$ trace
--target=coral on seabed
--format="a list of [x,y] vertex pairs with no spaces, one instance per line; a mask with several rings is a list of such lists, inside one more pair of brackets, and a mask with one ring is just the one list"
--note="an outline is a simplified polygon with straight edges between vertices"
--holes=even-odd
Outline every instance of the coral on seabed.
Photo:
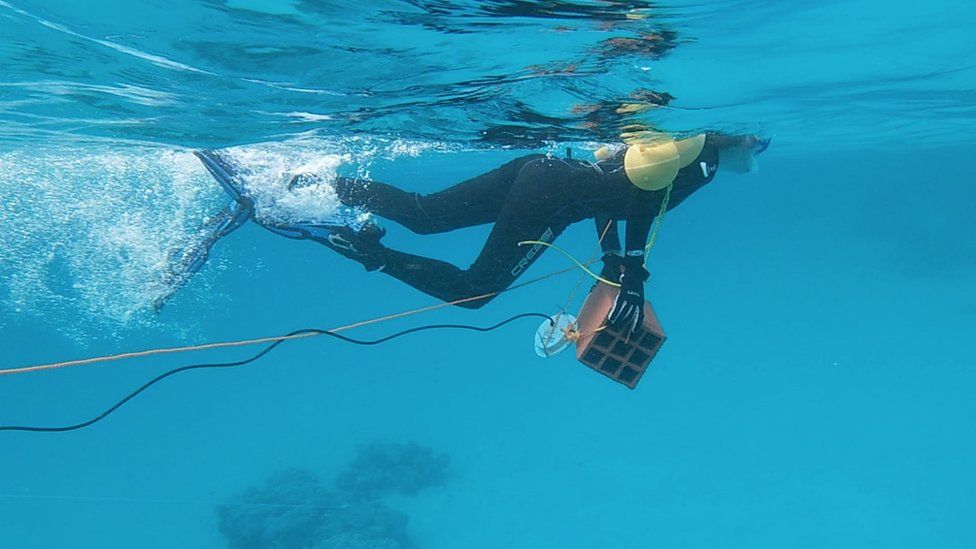
[[336,480],[336,487],[347,492],[361,495],[368,498],[395,492],[405,495],[414,495],[424,488],[443,485],[449,459],[446,454],[436,454],[429,448],[413,443],[404,444],[390,443],[374,443],[359,447],[356,456],[344,472]]
[[384,504],[381,497],[395,493],[414,495],[424,488],[443,484],[449,459],[445,454],[435,454],[431,449],[415,444],[374,443],[359,448],[356,457],[338,477],[335,489],[326,488],[319,476],[308,471],[293,468],[274,475],[261,485],[250,488],[234,498],[234,502],[216,506],[219,530],[226,538],[231,549],[415,549],[406,532],[408,516]]

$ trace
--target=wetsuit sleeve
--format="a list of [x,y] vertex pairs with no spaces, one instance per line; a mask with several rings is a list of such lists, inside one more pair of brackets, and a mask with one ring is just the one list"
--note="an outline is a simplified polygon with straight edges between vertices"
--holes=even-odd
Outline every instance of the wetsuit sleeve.
[[660,207],[662,196],[660,192],[654,192],[635,189],[635,194],[632,200],[627,219],[626,233],[625,237],[626,253],[635,256],[638,251],[643,255],[651,227]]
[[618,225],[617,221],[602,215],[597,215],[595,219],[597,235],[598,240],[602,237],[600,241],[601,249],[604,254],[612,252],[620,253],[622,251],[620,242]]
[[679,172],[672,189],[668,206],[668,211],[676,207],[698,190],[713,180],[717,171],[719,162],[718,148],[713,142],[713,138],[709,135],[704,149],[696,160]]

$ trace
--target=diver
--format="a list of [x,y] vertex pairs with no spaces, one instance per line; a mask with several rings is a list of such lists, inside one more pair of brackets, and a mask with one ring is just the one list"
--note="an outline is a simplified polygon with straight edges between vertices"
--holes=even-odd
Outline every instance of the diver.
[[[712,180],[720,164],[738,172],[750,171],[753,157],[765,150],[769,142],[754,136],[737,136],[708,133],[681,140],[598,150],[594,162],[539,154],[525,155],[490,171],[431,194],[416,194],[382,182],[339,176],[333,185],[341,203],[395,222],[418,234],[441,233],[478,225],[494,224],[476,260],[467,269],[436,259],[392,249],[381,242],[386,231],[372,221],[352,226],[348,223],[278,223],[254,219],[265,228],[289,238],[316,241],[363,265],[367,271],[380,271],[438,299],[469,308],[480,308],[514,283],[546,250],[543,244],[519,245],[527,241],[551,243],[571,224],[593,218],[603,250],[601,277],[620,283],[620,292],[607,320],[615,327],[635,331],[643,324],[644,284],[649,275],[644,266],[645,244],[667,194],[669,211]],[[227,183],[231,178],[222,174],[217,154],[205,150],[197,154],[238,203],[227,226],[236,228],[244,218],[253,218],[253,204],[242,190]],[[302,185],[302,175],[297,175],[289,182],[289,188]],[[618,223],[626,223],[623,246],[620,239]]]

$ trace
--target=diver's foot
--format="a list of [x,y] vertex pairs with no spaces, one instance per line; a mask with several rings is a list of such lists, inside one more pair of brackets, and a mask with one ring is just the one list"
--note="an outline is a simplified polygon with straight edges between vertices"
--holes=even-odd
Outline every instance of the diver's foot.
[[344,228],[334,232],[330,237],[326,245],[341,255],[362,264],[367,271],[382,270],[385,265],[385,248],[380,241],[387,232],[374,223],[367,223],[358,232],[348,228]]
[[368,221],[357,227],[342,225],[315,223],[299,223],[284,225],[277,225],[265,224],[264,227],[275,233],[292,239],[311,240],[321,243],[345,257],[361,263],[368,271],[381,270],[385,265],[385,248],[380,241],[387,232],[374,222]]

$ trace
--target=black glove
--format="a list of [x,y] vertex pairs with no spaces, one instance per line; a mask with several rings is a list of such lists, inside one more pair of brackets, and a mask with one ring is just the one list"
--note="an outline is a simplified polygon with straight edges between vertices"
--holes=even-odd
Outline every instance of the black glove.
[[610,325],[616,329],[625,331],[627,333],[636,333],[641,329],[644,319],[644,283],[649,275],[643,264],[643,256],[626,256],[620,259],[624,272],[619,275],[620,290],[607,318]]

